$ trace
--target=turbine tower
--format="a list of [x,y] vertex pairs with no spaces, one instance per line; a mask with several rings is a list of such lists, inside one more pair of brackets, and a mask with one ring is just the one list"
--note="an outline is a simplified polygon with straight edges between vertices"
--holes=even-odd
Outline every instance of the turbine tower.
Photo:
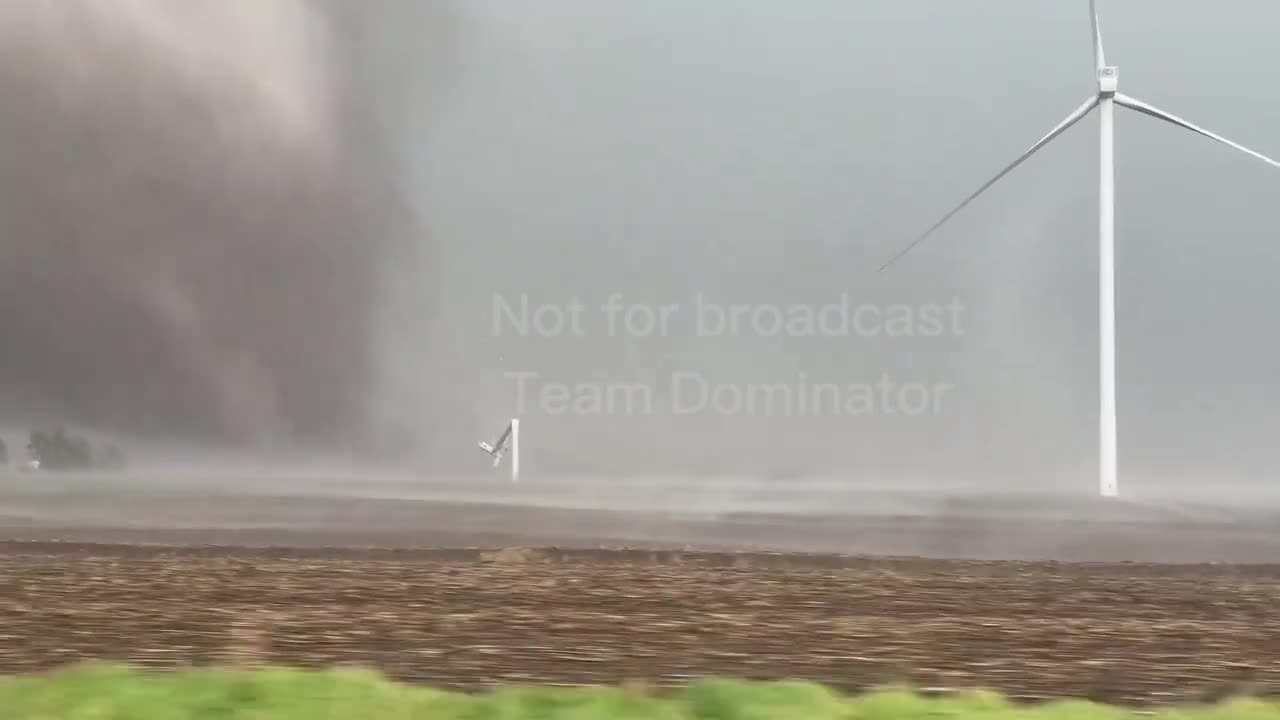
[[1100,355],[1099,398],[1099,491],[1103,497],[1118,496],[1115,358],[1115,297],[1114,244],[1115,205],[1114,190],[1114,106],[1118,105],[1164,121],[1206,137],[1252,156],[1280,169],[1279,162],[1139,100],[1118,92],[1118,69],[1106,64],[1095,0],[1090,0],[1094,62],[1097,91],[1053,129],[916,239],[901,250],[878,270],[883,271],[909,252],[995,183],[1097,107],[1100,115],[1099,252],[1099,348]]

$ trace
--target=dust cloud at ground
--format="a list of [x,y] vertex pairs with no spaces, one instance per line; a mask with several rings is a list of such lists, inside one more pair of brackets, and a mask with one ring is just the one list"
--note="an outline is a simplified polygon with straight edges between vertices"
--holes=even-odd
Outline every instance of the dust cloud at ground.
[[[264,3],[175,4],[161,0],[40,2],[0,2],[0,149],[0,307],[0,396],[8,424],[47,418],[152,441],[161,438],[252,449],[306,445],[341,448],[366,438],[374,389],[385,270],[408,241],[425,245],[377,130],[375,95],[361,91],[347,58],[362,39],[343,29],[338,12],[304,0]],[[421,76],[410,68],[401,73],[402,86]]]

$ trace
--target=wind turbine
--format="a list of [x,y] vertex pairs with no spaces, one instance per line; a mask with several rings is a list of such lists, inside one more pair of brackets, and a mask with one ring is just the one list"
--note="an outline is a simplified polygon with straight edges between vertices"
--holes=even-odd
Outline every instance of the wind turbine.
[[492,457],[492,464],[495,469],[501,464],[506,452],[510,450],[510,470],[512,482],[518,482],[520,473],[519,418],[511,418],[508,423],[496,441],[492,444],[482,441],[478,443],[479,447]]
[[1097,85],[1097,91],[1053,129],[920,236],[901,250],[878,270],[883,271],[936,231],[952,217],[990,187],[1044,146],[1098,107],[1100,116],[1099,257],[1100,415],[1099,489],[1102,497],[1118,496],[1115,360],[1114,225],[1114,146],[1113,117],[1116,104],[1172,124],[1219,142],[1279,168],[1279,162],[1137,99],[1118,92],[1118,69],[1106,64],[1095,0],[1090,0],[1093,47]]

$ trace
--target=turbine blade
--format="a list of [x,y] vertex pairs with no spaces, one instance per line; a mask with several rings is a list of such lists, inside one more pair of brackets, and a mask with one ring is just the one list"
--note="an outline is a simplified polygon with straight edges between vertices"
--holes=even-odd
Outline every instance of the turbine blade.
[[881,272],[899,260],[927,238],[990,187],[1059,135],[1083,118],[1098,104],[1098,96],[1091,97],[1021,155],[944,216],[924,233],[902,249],[876,271]]
[[1165,121],[1204,136],[1250,155],[1275,167],[1280,168],[1279,162],[1205,129],[1134,98],[1119,93],[1115,94],[1115,102],[1123,106],[1139,112]]
[[1092,22],[1092,35],[1095,64],[1095,70],[1101,70],[1105,65],[1105,55],[1103,49],[1102,39],[1099,20],[1096,8],[1096,0],[1090,0],[1090,7]]

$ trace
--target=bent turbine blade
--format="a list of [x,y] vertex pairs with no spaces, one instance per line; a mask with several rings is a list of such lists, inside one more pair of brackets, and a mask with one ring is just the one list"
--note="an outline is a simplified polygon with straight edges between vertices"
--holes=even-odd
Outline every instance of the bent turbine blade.
[[1204,136],[1250,155],[1280,169],[1279,162],[1241,145],[1141,101],[1117,92],[1115,96],[1116,103],[1136,111],[1165,121]]
[[1099,20],[1096,8],[1096,0],[1090,0],[1093,47],[1095,63],[1095,70],[1099,71],[1105,67],[1105,54],[1104,54]]
[[495,443],[493,447],[500,449],[504,447],[512,431],[512,427],[510,423],[508,423],[503,432]]
[[1088,114],[1098,103],[1098,95],[1090,98],[1020,156],[984,184],[920,236],[901,250],[876,271],[883,271],[909,252],[985,191],[1044,146]]

